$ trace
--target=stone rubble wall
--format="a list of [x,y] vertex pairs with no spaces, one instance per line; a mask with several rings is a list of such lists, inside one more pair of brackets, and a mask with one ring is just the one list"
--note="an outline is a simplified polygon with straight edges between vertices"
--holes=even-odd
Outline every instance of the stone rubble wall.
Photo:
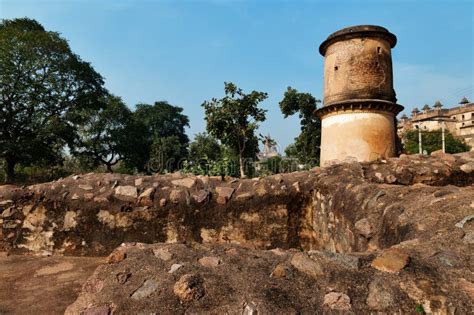
[[253,179],[242,179],[184,175],[179,173],[151,176],[131,176],[116,174],[92,174],[76,175],[48,183],[24,187],[0,186],[0,251],[20,253],[79,255],[106,255],[123,242],[165,243],[186,242],[236,244],[253,249],[294,248],[324,250],[335,252],[369,251],[387,247],[418,236],[428,237],[446,225],[451,226],[472,212],[474,173],[474,156],[467,154],[426,157],[414,155],[368,163],[359,163],[351,161],[310,171],[276,175]]

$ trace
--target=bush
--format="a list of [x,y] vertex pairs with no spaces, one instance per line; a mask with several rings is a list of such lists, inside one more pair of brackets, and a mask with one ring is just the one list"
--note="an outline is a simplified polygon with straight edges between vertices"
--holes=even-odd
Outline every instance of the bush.
[[[429,154],[434,151],[442,149],[442,130],[435,130],[433,131],[422,131],[422,149]],[[445,142],[446,152],[451,154],[469,151],[470,150],[470,146],[466,144],[463,138],[457,137],[453,135],[448,131],[446,129],[445,134]],[[404,147],[404,151],[410,154],[414,154],[419,152],[418,143],[418,130],[412,130],[407,132],[402,136]]]

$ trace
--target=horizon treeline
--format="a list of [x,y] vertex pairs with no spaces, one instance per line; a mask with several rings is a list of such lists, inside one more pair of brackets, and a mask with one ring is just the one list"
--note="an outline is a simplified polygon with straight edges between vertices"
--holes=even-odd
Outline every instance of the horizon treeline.
[[[131,173],[143,173],[170,172],[179,170],[201,174],[239,176],[253,176],[271,172],[267,166],[282,158],[276,155],[271,163],[254,163],[258,160],[259,142],[263,140],[276,144],[274,140],[263,137],[257,133],[258,125],[266,119],[266,111],[258,106],[267,97],[267,93],[255,91],[245,93],[233,83],[224,82],[225,97],[218,99],[214,98],[202,104],[206,114],[207,132],[197,134],[191,143],[184,129],[189,126],[189,119],[183,112],[183,108],[164,101],[157,101],[152,104],[137,104],[132,111],[119,96],[113,94],[105,88],[103,78],[92,66],[72,51],[67,41],[56,32],[47,30],[37,21],[27,18],[11,19],[0,22],[0,78],[1,82],[0,157],[4,182],[23,182],[52,179],[78,172],[99,171]],[[300,93],[289,87],[280,106],[285,117],[300,112],[302,133],[287,150],[288,155],[294,158],[292,166],[303,164],[318,165],[319,147],[313,145],[319,140],[318,121],[310,115],[319,101],[307,93]],[[279,167],[277,171],[284,171],[285,167]]]
[[[297,114],[300,120],[300,133],[285,150],[286,158],[276,154],[268,156],[259,152],[259,142],[276,147],[276,140],[258,134],[259,124],[266,120],[266,112],[259,104],[268,97],[267,93],[254,90],[246,93],[232,82],[224,82],[224,96],[203,101],[201,105],[205,111],[206,132],[196,134],[192,142],[184,130],[189,126],[189,119],[181,107],[162,101],[157,101],[152,104],[136,104],[132,111],[119,96],[112,93],[105,88],[104,79],[90,64],[72,51],[67,41],[57,32],[47,30],[37,21],[27,18],[0,20],[0,161],[1,165],[0,180],[9,183],[28,183],[52,180],[75,173],[96,172],[118,172],[132,174],[147,174],[173,172],[178,170],[195,174],[244,177],[251,177],[307,169],[319,165],[321,122],[313,113],[321,101],[308,93],[300,92],[289,86],[278,105],[284,118]],[[459,138],[451,137],[448,142],[450,151],[458,151],[467,148]],[[408,134],[406,139],[407,151],[415,151],[414,135]],[[433,138],[431,150],[435,150],[439,141]]]

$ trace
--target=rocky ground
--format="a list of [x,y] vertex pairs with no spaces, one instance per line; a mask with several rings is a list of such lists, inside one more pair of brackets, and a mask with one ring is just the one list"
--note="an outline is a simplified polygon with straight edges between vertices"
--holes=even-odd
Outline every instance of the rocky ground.
[[50,183],[26,187],[4,186],[0,188],[0,207],[2,228],[0,235],[0,252],[16,254],[94,256],[110,254],[107,264],[100,266],[84,285],[78,298],[66,311],[71,314],[146,313],[241,313],[245,314],[349,312],[360,313],[378,312],[395,313],[468,313],[473,310],[474,290],[473,262],[474,226],[474,154],[466,153],[457,155],[407,156],[369,163],[346,162],[310,171],[250,179],[186,176],[178,173],[162,176],[128,176],[116,174],[89,174],[73,176]]
[[142,314],[158,313],[163,314],[205,313],[218,314],[311,314],[332,311],[342,311],[360,314],[379,311],[390,313],[415,313],[422,310],[428,313],[449,313],[466,314],[472,311],[474,295],[471,272],[463,262],[458,261],[460,253],[456,251],[446,253],[433,251],[433,244],[419,244],[415,241],[374,253],[359,253],[343,254],[315,251],[306,252],[295,250],[253,250],[233,245],[167,244],[125,244],[108,256],[108,263],[99,267],[84,285],[80,297],[67,309],[66,314],[105,314],[113,313]]

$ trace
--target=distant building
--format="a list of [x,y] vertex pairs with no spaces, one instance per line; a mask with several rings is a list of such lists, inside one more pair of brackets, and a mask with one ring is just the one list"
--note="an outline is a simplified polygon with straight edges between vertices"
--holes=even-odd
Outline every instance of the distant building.
[[280,156],[278,152],[277,146],[275,141],[269,135],[265,137],[264,138],[264,147],[262,152],[258,153],[257,157],[260,161],[264,161],[268,159],[269,158]]
[[421,113],[417,108],[413,108],[411,118],[404,115],[401,118],[398,124],[398,134],[400,135],[407,131],[419,128],[424,131],[440,130],[445,123],[445,128],[455,135],[464,138],[467,144],[474,148],[474,103],[469,102],[465,96],[459,103],[459,106],[447,109],[442,109],[443,106],[438,100],[431,109],[427,104],[423,107]]

